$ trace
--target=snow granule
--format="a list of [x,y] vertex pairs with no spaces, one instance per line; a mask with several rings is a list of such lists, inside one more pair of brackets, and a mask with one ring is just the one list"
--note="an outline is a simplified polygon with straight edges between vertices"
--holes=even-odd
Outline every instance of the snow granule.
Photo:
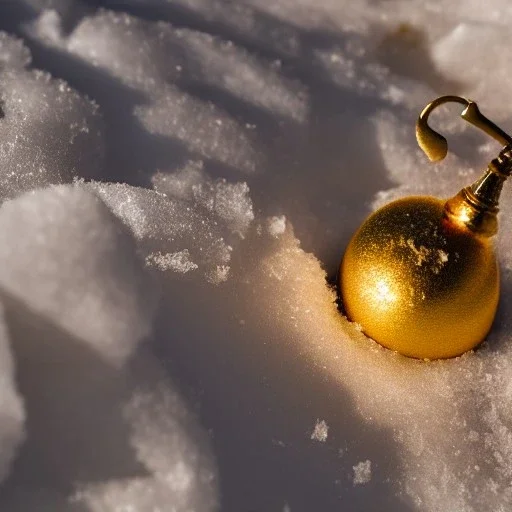
[[357,465],[353,466],[353,470],[354,474],[353,479],[353,485],[362,485],[367,483],[371,480],[372,476],[371,461],[367,460],[358,463]]
[[185,250],[174,253],[169,253],[163,254],[159,252],[149,254],[146,258],[146,264],[157,268],[161,271],[170,270],[179,273],[185,273],[198,268],[197,264],[190,260],[190,255],[188,249],[183,249]]
[[328,427],[327,423],[323,420],[317,420],[316,425],[315,423],[314,429],[311,435],[311,439],[314,440],[321,442],[325,442],[327,440],[329,427]]
[[286,218],[283,214],[282,216],[277,216],[269,218],[268,226],[268,230],[270,235],[277,238],[285,232],[286,228]]

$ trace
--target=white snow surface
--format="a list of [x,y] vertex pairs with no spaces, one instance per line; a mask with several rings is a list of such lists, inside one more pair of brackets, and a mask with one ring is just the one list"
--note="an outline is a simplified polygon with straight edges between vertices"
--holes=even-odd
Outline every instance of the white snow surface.
[[0,286],[4,294],[28,310],[45,318],[55,326],[82,340],[108,362],[119,364],[125,361],[135,349],[138,343],[150,335],[156,302],[156,286],[137,255],[134,241],[127,228],[120,223],[97,197],[81,188],[70,186],[59,186],[30,192],[16,199],[4,203],[0,211],[1,239],[0,257],[1,265]]
[[16,454],[17,449],[25,438],[25,410],[23,401],[19,393],[15,379],[15,370],[12,352],[10,345],[9,335],[4,313],[3,308],[0,313],[0,354],[1,368],[0,385],[2,390],[0,400],[0,481],[3,481],[9,473],[10,466]]
[[52,78],[49,74],[40,70],[24,69],[31,59],[28,50],[21,42],[2,33],[0,37],[0,87],[2,91],[0,135],[0,166],[2,170],[0,178],[0,195],[2,199],[14,197],[23,192],[53,184],[70,182],[76,177],[93,177],[101,174],[104,161],[104,139],[102,118],[96,105],[70,88],[64,81]]
[[10,0],[0,3],[0,127],[0,301],[5,313],[0,319],[0,366],[2,370],[0,429],[0,510],[26,512],[273,511],[412,511],[503,512],[512,509],[512,237],[512,191],[507,183],[502,198],[501,233],[496,239],[502,273],[501,304],[492,330],[481,348],[454,360],[427,362],[406,359],[379,346],[339,313],[332,284],[344,248],[355,229],[372,210],[395,198],[416,194],[449,197],[475,178],[500,147],[459,119],[460,105],[434,113],[431,124],[447,136],[450,152],[445,162],[430,165],[415,143],[414,123],[422,107],[439,94],[467,95],[507,131],[512,130],[512,104],[508,101],[511,7],[506,0],[479,1],[361,0]]

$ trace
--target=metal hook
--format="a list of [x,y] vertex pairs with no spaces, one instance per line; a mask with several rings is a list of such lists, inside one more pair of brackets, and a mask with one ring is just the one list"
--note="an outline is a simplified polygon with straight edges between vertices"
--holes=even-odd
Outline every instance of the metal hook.
[[440,105],[449,102],[455,102],[465,105],[465,108],[461,114],[461,117],[468,122],[479,128],[492,137],[504,146],[512,143],[512,138],[500,128],[481,113],[476,103],[470,100],[457,96],[448,95],[440,97],[428,104],[421,113],[416,124],[416,136],[418,144],[431,161],[438,161],[443,159],[447,155],[448,147],[447,140],[440,134],[432,129],[428,124],[428,117],[433,110]]

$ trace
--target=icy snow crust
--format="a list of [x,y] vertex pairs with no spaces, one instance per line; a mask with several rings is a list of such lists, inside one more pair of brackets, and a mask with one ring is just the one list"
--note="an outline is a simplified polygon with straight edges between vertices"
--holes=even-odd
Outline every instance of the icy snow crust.
[[505,0],[456,2],[305,0],[12,0],[0,2],[0,126],[0,364],[2,383],[0,397],[0,509],[12,512],[301,511],[509,511],[512,507],[512,247],[509,235],[512,192],[505,186],[499,249],[503,284],[500,311],[488,339],[479,350],[454,360],[428,363],[406,359],[378,346],[338,313],[331,283],[348,238],[371,210],[393,199],[412,194],[450,196],[473,179],[499,148],[458,119],[456,107],[435,114],[434,124],[448,137],[451,153],[442,164],[430,165],[414,143],[414,121],[423,104],[440,94],[465,94],[478,101],[483,111],[510,132],[512,125],[508,89],[512,8]]

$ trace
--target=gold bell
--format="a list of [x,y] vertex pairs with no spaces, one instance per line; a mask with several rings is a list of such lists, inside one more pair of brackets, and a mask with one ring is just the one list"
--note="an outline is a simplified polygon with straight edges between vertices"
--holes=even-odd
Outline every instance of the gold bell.
[[442,160],[447,155],[447,140],[428,126],[428,115],[438,106],[449,101],[464,104],[462,118],[481,129],[505,146],[496,159],[492,160],[480,178],[448,200],[425,196],[408,197],[394,201],[373,213],[352,237],[341,263],[338,284],[344,309],[349,319],[360,324],[364,333],[382,345],[409,357],[432,359],[455,357],[475,347],[485,338],[494,320],[499,298],[499,270],[492,238],[497,232],[498,203],[503,184],[512,171],[512,138],[481,114],[475,102],[456,96],[443,96],[433,101],[422,111],[417,122],[416,133],[418,144],[432,161]]

